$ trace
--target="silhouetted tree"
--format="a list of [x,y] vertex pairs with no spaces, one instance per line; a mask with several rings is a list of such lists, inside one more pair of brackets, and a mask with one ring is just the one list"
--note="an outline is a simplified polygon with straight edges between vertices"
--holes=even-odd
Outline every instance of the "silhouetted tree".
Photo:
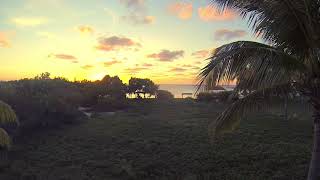
[[139,98],[141,98],[140,94],[143,94],[144,98],[146,97],[146,93],[150,98],[150,96],[155,95],[158,89],[158,85],[155,84],[152,80],[148,79],[135,78],[131,78],[129,81],[128,89],[128,93],[130,94],[134,94]]

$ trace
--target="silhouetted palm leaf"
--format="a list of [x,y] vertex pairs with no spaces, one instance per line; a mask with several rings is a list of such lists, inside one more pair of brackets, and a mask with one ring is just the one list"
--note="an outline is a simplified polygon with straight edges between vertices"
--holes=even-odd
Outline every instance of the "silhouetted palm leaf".
[[2,128],[1,129],[1,125],[12,124],[18,124],[18,121],[15,113],[10,106],[5,103],[1,101],[0,102],[0,147],[10,148],[10,138],[6,131]]
[[256,42],[243,41],[239,41],[222,46],[216,49],[213,53],[207,66],[203,68],[200,74],[201,81],[200,82],[200,86],[204,85],[204,89],[210,89],[221,83],[227,83],[238,79],[238,90],[255,89],[268,87],[289,82],[296,81],[300,78],[296,76],[303,74],[306,68],[301,60],[300,62],[296,57],[287,54],[270,46]]
[[286,83],[288,84],[283,84],[267,88],[257,90],[245,97],[237,101],[230,106],[214,121],[209,125],[209,131],[211,138],[215,138],[215,137],[225,133],[232,132],[239,124],[242,118],[251,112],[264,111],[268,110],[268,108],[272,106],[272,97],[276,96],[280,96],[284,97],[289,95],[289,93],[296,93],[296,86],[292,83]]
[[0,129],[0,151],[2,147],[3,148],[9,148],[11,144],[11,141],[9,136],[5,130],[1,128]]
[[9,105],[1,101],[0,102],[0,124],[12,124],[10,123],[14,124],[18,123],[17,118],[15,113]]

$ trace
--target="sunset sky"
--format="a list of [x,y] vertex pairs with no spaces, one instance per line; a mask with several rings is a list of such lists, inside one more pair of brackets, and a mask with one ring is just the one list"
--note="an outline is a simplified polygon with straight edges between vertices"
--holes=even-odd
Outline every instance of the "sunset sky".
[[88,79],[93,80],[102,78],[106,74],[117,75],[126,82],[132,76],[137,77],[150,78],[159,83],[171,84],[176,83],[190,84],[195,83],[196,75],[206,62],[204,59],[208,56],[209,51],[225,43],[240,40],[257,40],[251,34],[246,22],[240,18],[231,10],[227,11],[223,14],[219,14],[209,0],[127,0],[1,0],[0,11],[0,80],[6,80],[19,79],[25,77],[32,77],[42,72],[49,72],[54,76],[62,76],[72,80]]

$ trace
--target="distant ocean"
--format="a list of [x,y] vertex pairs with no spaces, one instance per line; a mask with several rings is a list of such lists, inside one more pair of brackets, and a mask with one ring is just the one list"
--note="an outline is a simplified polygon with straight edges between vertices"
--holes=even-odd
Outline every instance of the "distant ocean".
[[[191,85],[173,84],[160,84],[159,89],[162,90],[166,90],[172,93],[175,97],[176,98],[180,98],[182,97],[182,93],[191,93],[194,95],[191,97],[195,97],[195,93],[197,89],[197,86],[195,85]],[[223,87],[227,90],[233,90],[235,86],[230,85],[228,86],[221,86]]]

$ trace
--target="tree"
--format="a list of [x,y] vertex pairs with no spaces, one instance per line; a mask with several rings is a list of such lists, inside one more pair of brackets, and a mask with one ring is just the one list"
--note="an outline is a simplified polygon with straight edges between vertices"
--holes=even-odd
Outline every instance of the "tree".
[[11,143],[10,137],[9,136],[7,132],[3,127],[4,125],[11,124],[17,124],[17,118],[15,113],[10,106],[5,103],[1,101],[0,102],[0,150],[7,149],[10,147]]
[[132,78],[129,80],[128,93],[131,94],[135,94],[138,98],[142,98],[140,96],[140,94],[143,94],[145,99],[147,93],[149,96],[156,95],[157,89],[158,91],[158,87],[152,80],[148,79]]
[[121,79],[117,76],[112,77],[108,75],[107,75],[97,84],[99,84],[102,90],[102,91],[100,95],[108,96],[112,96],[116,98],[125,98],[126,92],[126,85],[124,84],[123,83]]
[[230,8],[239,13],[244,19],[249,21],[249,26],[253,29],[253,33],[263,39],[266,44],[257,42],[243,41],[239,41],[224,45],[218,48],[213,52],[209,63],[204,68],[200,74],[201,81],[198,88],[208,89],[221,83],[225,83],[237,81],[237,85],[234,92],[237,93],[246,92],[244,98],[240,99],[234,103],[228,108],[213,122],[209,125],[209,131],[212,136],[216,136],[234,129],[244,115],[248,112],[254,110],[262,110],[265,106],[270,105],[266,99],[266,97],[277,95],[285,96],[293,92],[298,92],[309,98],[314,110],[314,147],[308,175],[308,180],[313,180],[320,179],[320,10],[320,0],[270,0],[266,1],[258,0],[211,0],[223,11]]

